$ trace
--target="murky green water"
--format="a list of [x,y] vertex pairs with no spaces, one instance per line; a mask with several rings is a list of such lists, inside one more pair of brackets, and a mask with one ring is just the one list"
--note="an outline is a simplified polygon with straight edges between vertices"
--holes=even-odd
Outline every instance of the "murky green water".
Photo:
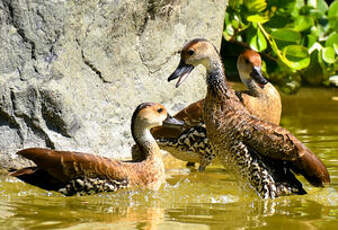
[[47,192],[21,182],[13,178],[0,175],[0,229],[186,229],[285,229],[289,230],[338,229],[338,89],[304,89],[295,96],[283,96],[283,110],[282,124],[303,141],[324,161],[329,170],[332,182],[330,186],[323,189],[310,187],[305,181],[305,187],[309,195],[284,197],[271,201],[262,201],[253,195],[239,189],[235,181],[221,168],[216,166],[207,169],[205,173],[192,172],[183,167],[184,163],[174,160],[170,157],[166,157],[166,161],[168,176],[167,182],[159,192],[143,191],[124,191],[114,194],[104,194],[82,197],[64,197],[59,194]]

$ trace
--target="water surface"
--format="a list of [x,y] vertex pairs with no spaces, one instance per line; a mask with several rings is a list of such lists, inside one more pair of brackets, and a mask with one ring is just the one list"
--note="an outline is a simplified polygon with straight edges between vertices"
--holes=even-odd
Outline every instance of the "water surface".
[[0,229],[182,229],[186,230],[193,229],[285,229],[289,230],[338,229],[338,118],[338,89],[302,89],[297,95],[283,96],[283,114],[282,125],[291,131],[322,159],[328,168],[331,176],[331,185],[325,189],[312,187],[301,177],[308,195],[283,197],[270,201],[262,201],[253,194],[247,191],[243,191],[227,172],[218,166],[208,167],[205,173],[199,173],[193,170],[186,169],[183,162],[176,160],[169,156],[165,156],[168,177],[167,182],[158,192],[144,191],[129,191],[125,190],[114,194],[103,194],[80,197],[65,197],[57,193],[45,191],[23,183],[16,179],[4,175],[0,176]]

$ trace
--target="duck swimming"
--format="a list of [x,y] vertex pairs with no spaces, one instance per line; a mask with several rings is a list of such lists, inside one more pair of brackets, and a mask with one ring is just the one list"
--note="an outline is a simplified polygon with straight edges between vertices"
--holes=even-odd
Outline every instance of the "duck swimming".
[[163,105],[155,103],[143,103],[138,106],[134,112],[132,117],[131,132],[139,150],[146,156],[144,160],[140,162],[126,162],[107,158],[85,153],[65,151],[58,151],[41,148],[30,148],[19,151],[17,154],[34,162],[38,166],[19,169],[9,174],[18,178],[23,181],[47,190],[52,190],[60,192],[67,196],[77,194],[82,195],[103,192],[114,192],[122,188],[139,187],[145,189],[158,190],[165,180],[165,170],[159,147],[150,132],[151,128],[167,123],[173,125],[182,125],[182,122],[177,120],[169,115]]
[[226,80],[221,60],[217,50],[210,42],[204,39],[194,39],[186,44],[181,51],[181,59],[177,68],[168,79],[170,81],[178,78],[176,88],[180,85],[197,65],[201,64],[206,68],[207,76],[206,80],[207,86],[207,93],[204,101],[203,114],[207,133],[212,149],[224,166],[238,178],[245,181],[262,199],[273,198],[283,195],[300,194],[306,194],[301,182],[297,180],[294,174],[302,174],[311,185],[321,187],[331,182],[327,169],[320,159],[314,154],[300,141],[287,130],[275,124],[261,120],[249,113]]
[[[157,140],[161,148],[168,151],[175,157],[184,161],[188,161],[187,165],[192,166],[195,162],[200,164],[199,171],[204,171],[205,167],[210,164],[215,157],[208,140],[203,117],[203,106],[204,100],[202,99],[188,106],[174,116],[177,119],[183,120],[185,125],[181,127],[177,126],[174,128],[163,126],[152,129],[152,133]],[[281,98],[276,88],[263,77],[261,71],[261,58],[259,54],[252,50],[245,50],[239,57],[237,61],[237,66],[241,80],[249,90],[235,92],[241,102],[251,114],[256,116],[260,119],[274,123],[278,125],[280,121],[282,108]]]

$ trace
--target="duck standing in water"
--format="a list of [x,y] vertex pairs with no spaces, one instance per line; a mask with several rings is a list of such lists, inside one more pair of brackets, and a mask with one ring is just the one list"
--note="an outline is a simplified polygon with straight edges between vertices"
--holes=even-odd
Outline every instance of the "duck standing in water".
[[173,125],[182,125],[182,122],[177,120],[169,115],[163,105],[155,103],[143,103],[137,107],[132,117],[131,131],[134,139],[140,150],[146,157],[142,162],[127,162],[115,160],[90,154],[76,152],[62,151],[58,151],[40,148],[32,148],[21,150],[17,154],[33,161],[37,166],[17,170],[9,174],[28,183],[47,190],[54,190],[62,193],[66,195],[73,195],[77,193],[81,195],[102,192],[114,192],[121,188],[138,187],[145,189],[158,190],[165,179],[165,170],[159,147],[150,132],[151,128],[167,123]]
[[[185,124],[184,126],[169,127],[163,126],[154,128],[151,132],[157,140],[161,148],[169,152],[175,157],[184,161],[188,161],[188,166],[193,166],[195,162],[200,164],[199,171],[203,171],[212,161],[215,157],[210,145],[208,139],[203,118],[203,106],[204,100],[202,99],[188,106],[174,116],[176,119],[183,120]],[[276,88],[263,77],[261,71],[261,58],[259,54],[252,50],[245,50],[239,57],[237,61],[237,66],[241,80],[248,89],[247,91],[235,91],[241,102],[251,114],[256,116],[261,119],[278,125],[280,123],[282,107],[281,98]]]
[[302,184],[297,179],[293,173],[300,174],[304,176],[313,186],[323,186],[330,183],[329,174],[325,166],[319,158],[315,155],[293,135],[285,129],[272,123],[264,121],[250,114],[236,95],[234,90],[230,88],[226,80],[221,60],[217,50],[210,42],[204,39],[194,39],[186,44],[181,52],[181,59],[177,68],[168,79],[169,81],[179,78],[176,87],[180,85],[197,65],[201,64],[206,68],[207,74],[207,94],[203,105],[204,112],[203,114],[207,133],[212,149],[226,168],[240,179],[247,181],[250,186],[263,198],[274,198],[282,195],[299,194],[305,194]]

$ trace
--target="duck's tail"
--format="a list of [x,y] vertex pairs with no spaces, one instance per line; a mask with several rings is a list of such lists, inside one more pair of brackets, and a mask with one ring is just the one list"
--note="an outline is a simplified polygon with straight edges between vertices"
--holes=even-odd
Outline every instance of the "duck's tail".
[[303,153],[301,157],[295,161],[295,165],[297,166],[297,169],[293,169],[296,173],[300,173],[301,174],[308,180],[310,184],[314,186],[321,187],[330,183],[330,177],[327,169],[323,162],[313,153],[307,148],[303,145],[302,151]]

